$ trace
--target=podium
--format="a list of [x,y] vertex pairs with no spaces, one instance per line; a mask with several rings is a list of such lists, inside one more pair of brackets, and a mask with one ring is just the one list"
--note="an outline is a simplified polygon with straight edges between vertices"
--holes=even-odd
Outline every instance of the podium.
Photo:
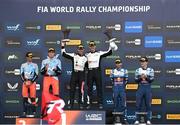
[[[76,110],[67,110],[66,112],[65,110],[62,119],[61,117],[62,125],[81,124],[105,124],[106,116],[105,111],[96,111],[90,110],[92,111],[88,110],[89,111],[82,110],[84,111]],[[43,120],[40,118],[16,118],[16,123],[17,125],[21,125],[38,124],[43,125],[48,124],[48,122],[44,120]]]

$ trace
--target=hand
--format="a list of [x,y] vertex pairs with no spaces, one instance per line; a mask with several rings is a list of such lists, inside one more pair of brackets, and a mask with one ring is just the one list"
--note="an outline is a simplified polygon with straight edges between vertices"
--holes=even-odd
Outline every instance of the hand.
[[57,70],[57,67],[56,67],[52,70],[55,71]]
[[142,74],[141,77],[143,81],[145,81],[147,77],[145,74]]
[[49,65],[47,64],[46,63],[45,69],[48,70]]
[[33,83],[29,80],[27,81],[25,81],[25,85],[29,86],[30,85]]
[[64,47],[65,46],[65,42],[61,41],[61,46]]

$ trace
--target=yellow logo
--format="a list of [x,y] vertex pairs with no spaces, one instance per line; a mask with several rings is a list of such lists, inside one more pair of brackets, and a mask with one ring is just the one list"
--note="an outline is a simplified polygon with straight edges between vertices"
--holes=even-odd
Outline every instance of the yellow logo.
[[113,69],[106,69],[105,71],[105,75],[110,75],[110,74],[112,70]]
[[126,90],[137,90],[138,86],[138,84],[136,84],[130,83],[132,84],[127,84],[126,86]]
[[166,114],[166,119],[171,120],[180,120],[180,114]]
[[77,45],[80,45],[81,44],[81,40],[71,40],[68,42],[66,42],[66,45],[72,46],[75,45],[73,46]]
[[60,31],[62,27],[60,26],[62,25],[46,25],[46,30],[49,31]]
[[154,105],[158,105],[162,104],[162,99],[152,99],[152,103],[150,103]]

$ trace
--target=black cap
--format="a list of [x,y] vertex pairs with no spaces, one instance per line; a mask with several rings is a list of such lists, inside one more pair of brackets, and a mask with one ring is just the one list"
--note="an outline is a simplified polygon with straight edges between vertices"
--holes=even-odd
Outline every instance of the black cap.
[[148,62],[148,58],[146,57],[141,57],[139,61],[142,62]]
[[32,52],[27,52],[26,55],[26,57],[28,57],[32,58],[33,56]]
[[48,52],[55,52],[55,49],[54,48],[50,48],[49,47]]
[[116,59],[115,62],[117,64],[122,63],[121,59]]
[[80,44],[78,47],[79,50],[80,48],[80,50],[84,49],[84,46]]
[[90,41],[89,44],[89,46],[95,46],[96,45],[94,41]]

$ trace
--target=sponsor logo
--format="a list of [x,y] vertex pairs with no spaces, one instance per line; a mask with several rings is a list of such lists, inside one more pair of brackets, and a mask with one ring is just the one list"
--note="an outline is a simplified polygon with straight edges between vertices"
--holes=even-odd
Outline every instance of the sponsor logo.
[[20,47],[21,46],[21,42],[20,38],[16,37],[9,37],[5,38],[4,42],[5,40],[5,46],[10,47]]
[[45,40],[45,46],[47,46],[47,47],[59,45],[61,42],[59,40],[51,39],[52,40],[49,39],[47,40]]
[[162,87],[159,85],[152,84],[151,87],[153,89],[160,89]]
[[81,27],[77,25],[78,26],[66,26],[66,29],[76,30],[80,30],[81,28]]
[[63,28],[62,27],[61,25],[57,25],[51,24],[53,25],[46,25],[46,28],[45,26],[46,31],[59,31]]
[[162,69],[160,67],[154,67],[155,78],[159,77],[160,75],[161,77]]
[[166,89],[171,90],[176,90],[180,89],[180,85],[179,82],[175,82],[171,83],[173,82],[168,82],[165,86]]
[[136,52],[131,52],[134,54],[128,53],[125,54],[125,58],[128,60],[135,60],[133,59],[137,60],[138,58],[138,61],[141,57],[141,54],[139,54]]
[[12,70],[5,70],[5,73],[8,74],[20,75],[20,69],[16,69]]
[[112,29],[116,31],[121,31],[122,27],[121,28],[121,24],[116,24],[114,25],[106,26],[106,29]]
[[[162,104],[162,100],[160,99],[152,99],[152,100],[151,104],[154,105],[158,105]],[[136,103],[136,100],[127,100],[127,103],[132,103],[132,104]]]
[[162,104],[162,99],[152,99],[152,103],[150,104],[154,105],[158,105]]
[[163,37],[161,36],[145,36],[145,48],[157,48],[162,47],[163,43]]
[[120,58],[120,56],[116,55],[112,55],[105,57],[108,59],[113,59]]
[[[159,114],[155,115],[154,114],[153,112],[152,118],[155,119],[161,119],[162,117],[163,116]],[[127,115],[127,119],[135,120],[136,119],[136,115]]]
[[165,51],[165,62],[180,62],[180,51]]
[[[94,41],[96,45],[101,43],[101,41],[99,40],[92,40]],[[86,41],[86,42],[88,45],[90,41]]]
[[166,100],[166,103],[169,104],[179,104],[180,102],[180,100],[174,99],[172,100]]
[[47,109],[47,114],[51,114],[52,113],[54,108],[56,108],[59,113],[63,113],[65,111],[63,109],[65,105],[65,102],[61,99],[57,100],[54,100],[49,102]]
[[135,70],[128,70],[128,74],[133,74],[134,75],[135,74]]
[[165,41],[167,42],[165,42],[167,47],[175,47],[180,46],[180,37],[174,36],[176,37],[167,37]]
[[19,112],[7,112],[3,114],[4,118],[9,119],[14,119],[19,117]]
[[180,31],[180,23],[176,23],[178,22],[174,23],[170,23],[166,24],[165,29],[168,31]]
[[10,92],[13,91],[15,92],[19,90],[17,89],[19,84],[18,83],[12,84],[8,82],[7,84],[8,90],[6,90]]
[[110,75],[110,74],[112,70],[113,69],[105,69],[105,75]]
[[136,119],[136,115],[127,115],[127,119],[132,120]]
[[68,42],[66,42],[66,45],[70,46],[74,46],[79,45],[81,44],[81,40],[71,40]]
[[7,52],[9,53],[4,53],[3,58],[3,60],[7,63],[12,63],[21,62],[23,57],[19,52]]
[[41,61],[41,56],[39,52],[33,52],[32,51],[33,55],[32,59],[35,61]]
[[40,90],[40,84],[36,84],[36,90]]
[[8,56],[8,60],[17,60],[18,59],[17,55],[13,54]]
[[166,114],[166,119],[169,120],[180,120],[180,114]]
[[66,71],[67,76],[68,75],[71,75],[72,73],[72,71]]
[[25,25],[25,30],[31,32],[40,32],[42,28],[42,26],[38,24],[32,23],[28,23],[26,24]]
[[36,46],[40,45],[40,41],[42,41],[40,39],[37,39],[33,40],[26,40],[27,46]]
[[20,53],[18,52],[6,52],[8,53],[4,53],[2,59],[3,57],[3,60],[7,63],[14,63],[22,61],[22,57]]
[[91,31],[98,31],[102,29],[102,26],[100,25],[90,25],[92,24],[88,25],[88,23],[85,27],[86,30]]
[[[121,43],[121,40],[119,38],[113,41],[115,43]],[[104,42],[106,43],[110,43],[108,39],[107,41]]]
[[146,25],[146,31],[153,32],[157,32],[162,30],[162,25],[159,23],[150,23]]
[[180,69],[176,69],[170,68],[172,69],[167,69],[166,72],[166,74],[171,75],[180,75]]
[[138,84],[132,83],[128,83],[126,86],[126,90],[137,90],[138,86]]
[[141,33],[143,28],[143,23],[139,21],[135,22],[125,22],[125,33]]
[[10,99],[12,100],[5,100],[5,103],[8,104],[19,104],[20,102],[21,101],[14,99]]
[[127,100],[126,102],[130,104],[133,104],[137,102],[134,100]]
[[105,88],[110,89],[112,89],[112,85],[109,85],[105,86]]
[[86,113],[85,116],[86,121],[99,121],[103,120],[102,114],[98,113]]
[[111,105],[115,104],[114,103],[113,100],[106,100],[106,104]]
[[130,38],[126,40],[125,41],[126,45],[132,45],[139,46],[143,43],[142,42],[140,38]]
[[154,114],[153,112],[152,118],[155,119],[161,119],[162,117],[162,115],[160,114],[154,115]]
[[161,54],[157,53],[158,54],[151,55],[147,55],[145,56],[149,59],[161,60],[162,57]]
[[96,91],[96,85],[93,85],[93,91]]
[[5,26],[5,30],[8,32],[20,32],[21,30],[21,24],[8,24]]
[[125,59],[129,61],[132,60],[130,61],[138,60],[143,56],[145,56],[149,59],[153,59],[158,61],[162,60],[162,54],[157,52],[157,53],[154,54],[154,52],[143,53],[143,54],[137,52],[133,52],[131,53],[125,53],[124,56],[125,54]]

